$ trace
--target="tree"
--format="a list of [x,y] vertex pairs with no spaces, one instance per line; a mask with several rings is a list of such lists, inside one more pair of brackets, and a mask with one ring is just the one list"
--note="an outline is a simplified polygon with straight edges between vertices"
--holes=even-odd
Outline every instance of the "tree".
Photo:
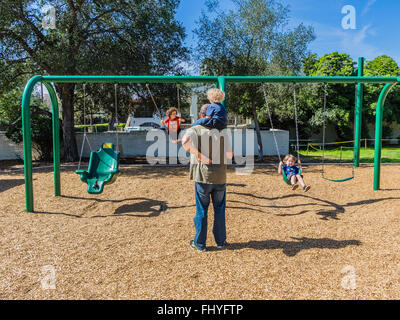
[[[198,39],[195,57],[201,61],[201,72],[205,75],[230,75],[234,76],[257,75],[293,75],[300,71],[301,65],[301,58],[306,55],[308,43],[314,39],[312,27],[306,27],[302,24],[290,30],[287,26],[289,15],[289,8],[283,5],[277,0],[231,0],[235,5],[235,9],[225,13],[219,9],[217,0],[209,2],[209,15],[203,12],[195,32]],[[254,119],[257,135],[259,160],[263,153],[260,131],[259,118],[263,115],[260,106],[264,105],[259,85],[230,85],[227,103],[229,109],[244,116],[251,115]],[[216,16],[212,17],[212,12],[217,12]]]
[[[334,124],[338,136],[343,139],[349,139],[353,137],[353,128],[355,105],[355,86],[348,84],[329,84],[327,87],[327,99],[326,122]],[[344,53],[333,52],[324,55],[318,58],[315,53],[303,59],[303,71],[306,76],[356,76],[355,63],[349,55]],[[324,84],[311,85],[303,86],[299,96],[299,103],[301,110],[306,110],[302,115],[300,122],[306,133],[311,134],[319,131],[323,124],[324,119],[323,110],[323,106]]]
[[[52,116],[46,105],[41,104],[40,99],[37,95],[34,95],[31,104],[31,117],[32,137],[33,147],[40,160],[51,160],[52,156]],[[8,138],[17,143],[22,142],[22,119],[20,109],[23,87],[19,87],[0,94],[0,123],[5,129],[5,133]]]
[[[50,2],[56,13],[56,29],[42,29],[42,20],[45,15],[41,11],[43,2],[38,0],[11,0],[0,2],[0,56],[7,66],[18,66],[31,65],[33,70],[38,73],[56,75],[125,74],[166,74],[180,71],[179,63],[186,58],[187,52],[183,45],[185,34],[183,27],[175,20],[174,16],[180,0],[56,0]],[[74,111],[75,83],[58,83],[55,87],[62,104],[62,112],[64,144],[64,160],[71,161],[77,159],[77,148],[74,136]]]
[[[386,55],[381,55],[370,61],[367,61],[365,65],[365,76],[400,76],[400,69],[394,59]],[[374,123],[377,103],[380,93],[383,88],[384,84],[366,84],[365,87],[363,111],[363,131],[367,131],[367,123]],[[391,130],[389,125],[395,122],[400,122],[400,111],[398,107],[400,104],[400,87],[395,87],[388,96],[385,103],[384,114],[384,120],[388,125],[383,125],[383,137],[387,138],[391,136]]]

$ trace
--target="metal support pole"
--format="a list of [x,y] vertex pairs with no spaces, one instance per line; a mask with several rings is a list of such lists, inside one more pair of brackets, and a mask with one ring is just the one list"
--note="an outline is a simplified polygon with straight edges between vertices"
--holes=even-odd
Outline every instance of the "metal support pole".
[[384,104],[387,96],[390,91],[396,84],[386,84],[381,92],[377,105],[376,113],[375,136],[375,141],[374,164],[374,186],[373,188],[375,191],[380,189],[380,175],[381,161],[382,139],[382,134],[383,112]]
[[32,160],[32,153],[31,130],[30,103],[31,95],[35,85],[37,82],[41,81],[42,77],[40,76],[35,76],[29,80],[26,86],[23,94],[21,106],[22,110],[22,129],[23,143],[24,165],[25,190],[26,202],[26,212],[33,212],[33,193]]
[[60,133],[59,114],[58,99],[54,87],[50,83],[44,82],[44,84],[49,92],[52,108],[52,123],[53,145],[53,152],[54,188],[54,196],[61,196],[60,167]]
[[[362,83],[358,83],[357,88],[357,100],[355,116],[355,126],[354,131],[355,129],[354,138],[354,167],[359,167],[360,157],[361,132],[362,124],[362,120],[363,98],[363,94],[364,86]],[[364,58],[360,57],[358,61],[358,77],[362,77],[364,68]]]
[[29,80],[25,88],[22,99],[22,129],[23,141],[24,163],[25,192],[26,200],[26,212],[34,212],[33,187],[32,151],[31,132],[30,101],[34,87],[40,80],[45,85],[49,93],[52,105],[53,148],[55,196],[59,196],[61,194],[60,187],[60,140],[59,113],[57,97],[54,89],[52,85],[46,82],[43,82],[43,76],[35,76]]

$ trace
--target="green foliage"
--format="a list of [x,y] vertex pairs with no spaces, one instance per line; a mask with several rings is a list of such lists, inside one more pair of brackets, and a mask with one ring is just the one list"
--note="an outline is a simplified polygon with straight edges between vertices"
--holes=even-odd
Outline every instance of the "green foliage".
[[[212,11],[217,13],[216,17],[204,12],[198,22],[198,28],[194,31],[198,39],[198,44],[195,51],[196,60],[201,61],[201,72],[205,75],[215,75],[219,74],[230,75],[259,75],[279,71],[283,73],[291,73],[301,70],[301,58],[305,56],[308,43],[314,39],[313,30],[301,24],[297,27],[291,30],[286,27],[289,18],[289,8],[285,6],[276,0],[234,0],[237,9],[225,12],[218,9],[218,1],[214,1]],[[286,30],[282,31],[285,26]]]
[[[350,139],[353,135],[353,128],[355,104],[355,86],[344,84],[329,84],[327,87],[327,104],[325,117],[327,125],[331,124],[335,126],[337,135],[342,139]],[[323,110],[324,93],[325,87],[322,83],[312,85],[302,85],[299,95],[299,104],[302,111],[299,122],[304,129],[302,131],[305,137],[309,136],[313,133],[318,133],[322,129],[324,119]],[[303,59],[303,71],[306,76],[356,76],[355,63],[348,54],[334,52],[318,58],[315,53]]]
[[365,66],[365,71],[364,75],[367,76],[398,76],[400,73],[399,67],[393,58],[390,57],[386,55],[382,55],[372,60],[367,62]]
[[[400,76],[400,69],[396,62],[392,58],[385,55],[382,55],[366,63],[364,76]],[[398,106],[400,105],[400,89],[397,85],[388,96],[385,103],[384,112],[383,138],[390,137],[392,133],[389,126],[391,123],[400,121],[400,110]],[[369,123],[373,123],[376,113],[376,109],[377,103],[380,93],[384,86],[383,84],[366,84],[365,87],[363,116],[365,117],[364,124]]]
[[[183,73],[181,64],[187,57],[188,50],[182,44],[186,35],[183,26],[174,18],[180,0],[130,0],[124,1],[104,0],[72,1],[58,0],[49,2],[56,10],[56,28],[44,30],[41,25],[44,14],[40,11],[45,4],[42,0],[11,0],[0,2],[0,57],[6,61],[6,69],[13,65],[16,71],[14,75],[18,76],[21,72],[31,74],[75,75],[110,74],[126,75]],[[77,149],[73,134],[74,108],[82,110],[82,99],[77,99],[79,104],[75,105],[75,84],[57,84],[56,89],[62,104],[63,130],[65,135],[64,154],[67,160],[77,159]],[[95,108],[102,109],[111,119],[114,117],[113,94],[109,97],[108,92],[113,92],[113,88],[105,90],[99,85],[88,88],[87,95],[98,100]],[[120,89],[119,96],[121,117],[126,116],[132,91]],[[148,93],[140,86],[139,95],[150,101]],[[164,96],[173,91],[160,85],[160,90]]]
[[[301,59],[306,56],[308,43],[314,39],[313,29],[302,24],[292,29],[287,27],[289,16],[289,8],[277,0],[233,0],[236,9],[227,12],[221,11],[218,6],[218,1],[209,1],[210,13],[203,12],[195,32],[198,39],[198,44],[195,50],[195,58],[201,62],[201,74],[208,75],[248,76],[253,75],[293,75],[299,72],[301,68]],[[228,109],[245,117],[252,117],[255,121],[259,145],[259,156],[261,156],[262,147],[258,123],[267,121],[263,97],[259,85],[245,84],[235,85],[231,84],[227,89],[229,93],[227,100]],[[280,98],[285,101],[284,91],[274,88],[272,94],[281,93]]]
[[303,72],[308,76],[351,76],[355,75],[354,62],[348,54],[341,54],[336,51],[329,54],[324,55],[318,59],[316,54],[313,54],[303,59],[303,63],[304,67]]
[[[52,122],[51,115],[46,106],[40,104],[40,101],[37,97],[33,97],[31,104],[31,135],[33,146],[40,160],[51,160],[52,156]],[[22,123],[20,110],[22,91],[22,89],[15,89],[0,95],[0,116],[2,124],[5,128],[6,136],[13,141],[17,143],[22,142]]]

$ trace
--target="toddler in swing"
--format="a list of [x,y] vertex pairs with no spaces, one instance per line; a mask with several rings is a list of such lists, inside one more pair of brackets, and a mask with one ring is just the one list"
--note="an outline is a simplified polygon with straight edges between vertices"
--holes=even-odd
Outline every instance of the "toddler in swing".
[[[306,192],[310,190],[310,186],[306,185],[302,176],[299,168],[295,164],[297,160],[298,159],[294,156],[290,154],[289,154],[285,156],[285,158],[279,163],[278,172],[280,174],[282,174],[282,171],[290,182],[292,186],[292,190],[297,190],[298,186],[297,182],[299,182],[305,192]],[[300,160],[297,162],[300,164]]]

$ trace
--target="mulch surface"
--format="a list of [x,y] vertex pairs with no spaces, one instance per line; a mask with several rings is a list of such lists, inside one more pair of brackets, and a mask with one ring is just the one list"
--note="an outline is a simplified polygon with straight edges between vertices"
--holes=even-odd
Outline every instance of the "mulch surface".
[[[320,166],[310,166],[303,169],[305,180],[313,187],[306,193],[299,189],[294,191],[284,183],[274,167],[256,167],[251,175],[238,175],[233,167],[229,169],[227,192],[227,233],[229,245],[226,250],[218,251],[212,235],[213,213],[210,207],[207,252],[200,253],[190,249],[189,242],[194,236],[193,216],[195,212],[194,183],[188,179],[188,168],[123,167],[121,176],[99,196],[90,195],[71,167],[62,170],[62,196],[54,198],[52,169],[34,172],[34,189],[35,213],[25,213],[24,173],[0,174],[0,299],[400,299],[400,203],[400,166],[382,166],[382,191],[372,191],[373,168],[369,166],[356,169],[356,178],[344,183],[334,183],[321,179]],[[345,177],[352,173],[350,167],[330,166],[325,173]]]

